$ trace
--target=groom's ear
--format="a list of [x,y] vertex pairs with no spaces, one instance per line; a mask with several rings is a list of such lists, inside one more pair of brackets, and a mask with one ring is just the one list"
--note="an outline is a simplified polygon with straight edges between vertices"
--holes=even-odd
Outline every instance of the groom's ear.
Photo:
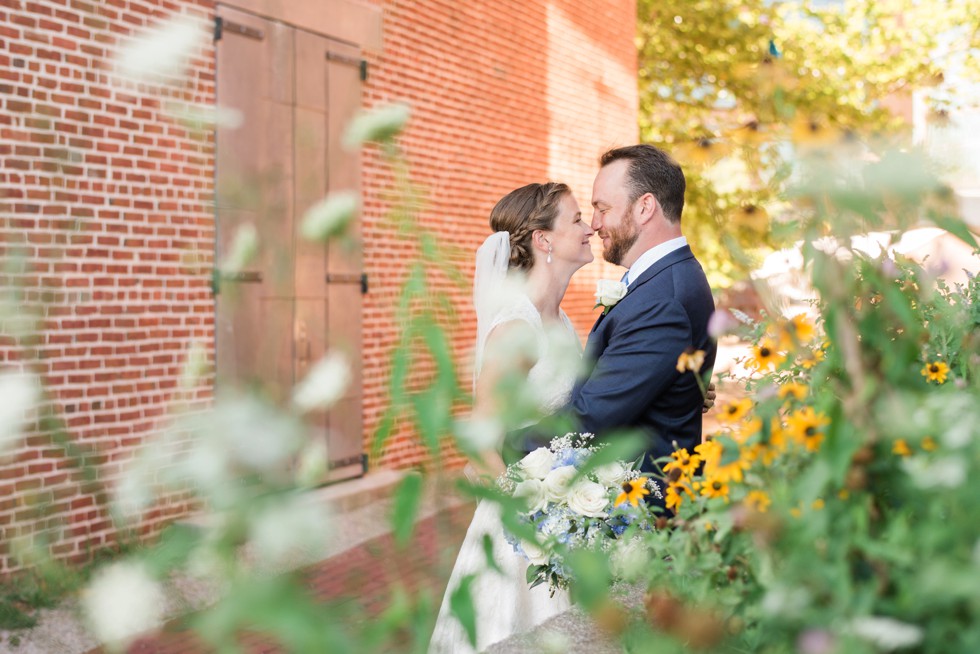
[[639,197],[634,204],[634,218],[637,224],[645,224],[657,216],[660,211],[660,206],[655,196],[651,193],[646,193]]

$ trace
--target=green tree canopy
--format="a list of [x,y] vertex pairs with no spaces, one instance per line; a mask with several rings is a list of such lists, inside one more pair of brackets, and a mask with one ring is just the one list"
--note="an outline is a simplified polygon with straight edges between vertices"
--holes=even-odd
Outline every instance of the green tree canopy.
[[713,285],[721,288],[744,276],[760,255],[796,236],[786,221],[792,216],[781,194],[793,171],[792,160],[801,148],[842,149],[868,156],[868,149],[910,146],[911,129],[908,123],[913,90],[939,86],[932,96],[933,110],[942,115],[978,70],[980,39],[980,0],[908,0],[793,2],[762,0],[639,0],[639,57],[640,127],[642,140],[668,149],[684,166],[689,180],[685,228],[707,269]]

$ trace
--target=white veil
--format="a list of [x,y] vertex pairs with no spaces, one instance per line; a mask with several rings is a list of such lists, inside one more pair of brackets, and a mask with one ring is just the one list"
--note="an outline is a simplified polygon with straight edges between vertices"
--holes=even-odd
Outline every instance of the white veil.
[[505,288],[510,256],[510,234],[505,231],[498,231],[487,238],[477,251],[475,261],[475,271],[473,287],[473,299],[478,323],[474,372],[474,387],[482,366],[485,342],[494,319],[500,308],[506,292]]

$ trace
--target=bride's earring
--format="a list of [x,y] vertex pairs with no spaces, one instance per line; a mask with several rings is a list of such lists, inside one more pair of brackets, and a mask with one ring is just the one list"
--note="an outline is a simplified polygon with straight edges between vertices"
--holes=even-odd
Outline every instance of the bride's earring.
[[553,248],[549,243],[548,255],[546,261],[547,265],[552,263],[552,252]]

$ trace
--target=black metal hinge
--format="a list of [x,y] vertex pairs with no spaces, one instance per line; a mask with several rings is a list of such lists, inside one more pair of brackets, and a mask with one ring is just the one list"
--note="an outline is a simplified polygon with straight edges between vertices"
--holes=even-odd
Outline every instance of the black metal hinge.
[[216,16],[214,22],[214,27],[213,38],[214,42],[218,41],[222,38],[223,32],[224,19],[220,16]]
[[329,284],[360,284],[362,294],[367,294],[368,290],[368,277],[366,273],[358,274],[349,274],[327,273],[325,281]]
[[368,63],[366,59],[358,59],[358,58],[327,51],[325,54],[327,60],[336,62],[356,67],[358,68],[361,81],[366,81],[368,76]]

